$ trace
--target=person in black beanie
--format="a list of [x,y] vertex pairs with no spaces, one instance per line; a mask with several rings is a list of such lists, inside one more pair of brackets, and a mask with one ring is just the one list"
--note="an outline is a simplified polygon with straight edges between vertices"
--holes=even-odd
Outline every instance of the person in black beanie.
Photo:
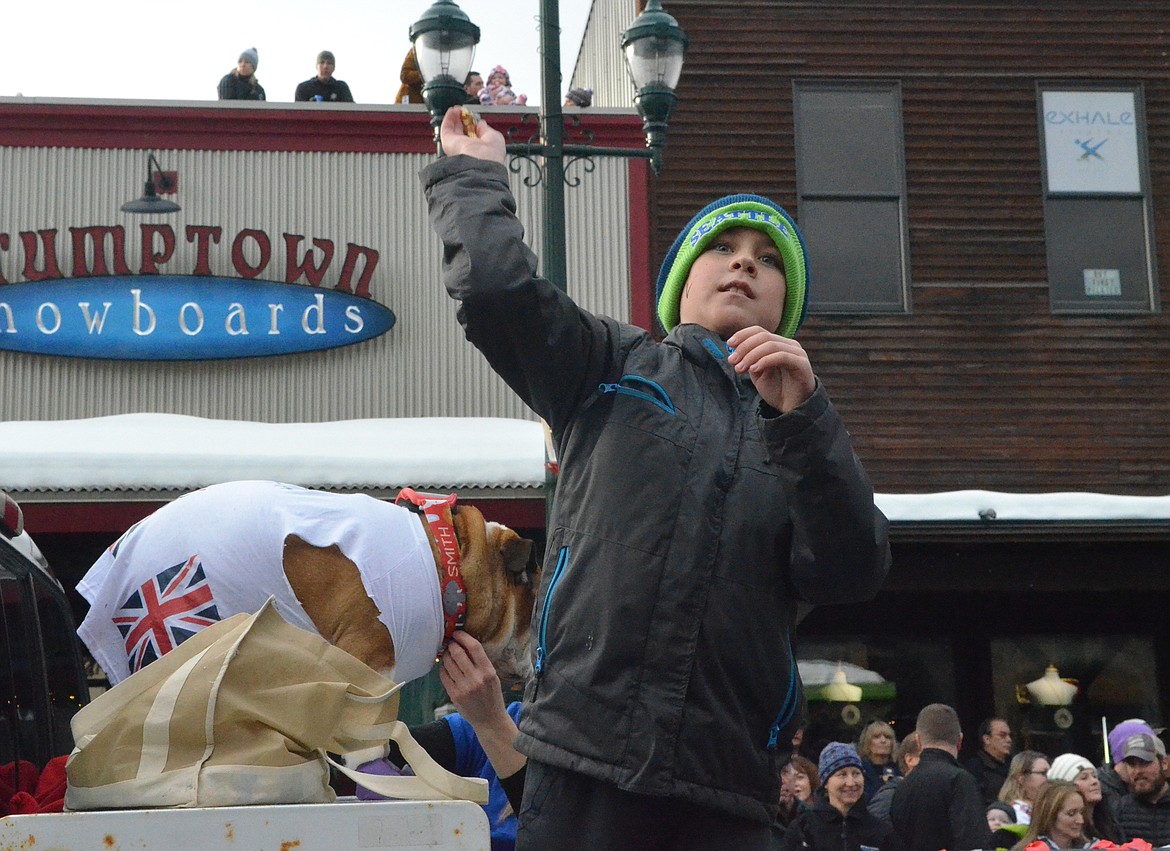
[[253,47],[242,51],[238,58],[237,68],[225,75],[218,84],[218,100],[247,100],[266,101],[265,91],[254,74],[258,65],[258,50]]

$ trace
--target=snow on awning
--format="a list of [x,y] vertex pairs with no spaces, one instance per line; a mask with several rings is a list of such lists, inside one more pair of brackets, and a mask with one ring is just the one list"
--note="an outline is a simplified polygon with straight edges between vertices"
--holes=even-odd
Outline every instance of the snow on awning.
[[[143,413],[74,420],[0,423],[0,487],[24,498],[128,498],[148,492],[183,492],[226,480],[271,479],[325,489],[383,491],[405,485],[423,489],[480,490],[499,496],[538,496],[545,483],[545,442],[543,425],[534,421],[496,418],[406,418],[282,424],[219,420],[170,414]],[[962,526],[1020,523],[1170,522],[1170,496],[1134,496],[1081,492],[1027,494],[974,490],[910,494],[876,493],[876,504],[894,524],[958,524]]]
[[965,490],[951,492],[912,494],[877,494],[874,501],[891,522],[970,522],[974,523],[1049,522],[1073,523],[1111,521],[1170,521],[1170,496],[1131,496],[1085,492],[1061,492],[1030,494],[997,492],[980,490]]
[[541,489],[545,482],[545,447],[543,427],[539,422],[497,418],[406,418],[282,424],[218,420],[178,415],[149,413],[62,421],[0,422],[0,488],[20,494],[185,491],[228,480],[267,479],[326,489],[378,490],[406,485],[427,489]]

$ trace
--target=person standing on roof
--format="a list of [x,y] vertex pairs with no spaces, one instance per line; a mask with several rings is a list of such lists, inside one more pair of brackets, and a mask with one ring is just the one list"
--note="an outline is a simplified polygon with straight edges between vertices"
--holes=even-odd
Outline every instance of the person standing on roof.
[[236,69],[225,75],[218,83],[218,100],[249,100],[262,101],[266,100],[266,95],[255,74],[258,63],[258,51],[254,46],[241,52],[238,58]]

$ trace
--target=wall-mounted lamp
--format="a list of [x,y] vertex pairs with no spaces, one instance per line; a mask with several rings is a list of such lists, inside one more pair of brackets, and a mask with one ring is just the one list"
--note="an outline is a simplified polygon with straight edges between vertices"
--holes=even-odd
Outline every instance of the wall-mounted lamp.
[[[181,206],[174,202],[160,197],[156,188],[156,177],[158,181],[158,187],[165,192],[173,191],[175,187],[175,181],[169,174],[163,171],[161,165],[152,153],[148,154],[147,176],[142,197],[136,200],[126,202],[120,208],[122,212],[144,214],[161,214],[181,211]],[[151,171],[152,164],[158,171]]]

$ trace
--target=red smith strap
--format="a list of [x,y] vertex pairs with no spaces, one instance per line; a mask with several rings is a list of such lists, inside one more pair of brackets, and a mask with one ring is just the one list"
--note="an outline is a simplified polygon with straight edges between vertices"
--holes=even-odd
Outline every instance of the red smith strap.
[[457,500],[457,494],[441,495],[417,492],[404,487],[395,498],[395,505],[405,504],[413,510],[422,512],[435,537],[440,553],[443,577],[441,591],[445,623],[443,645],[444,649],[455,631],[465,627],[467,606],[466,591],[461,572],[461,558],[453,524],[452,510]]

